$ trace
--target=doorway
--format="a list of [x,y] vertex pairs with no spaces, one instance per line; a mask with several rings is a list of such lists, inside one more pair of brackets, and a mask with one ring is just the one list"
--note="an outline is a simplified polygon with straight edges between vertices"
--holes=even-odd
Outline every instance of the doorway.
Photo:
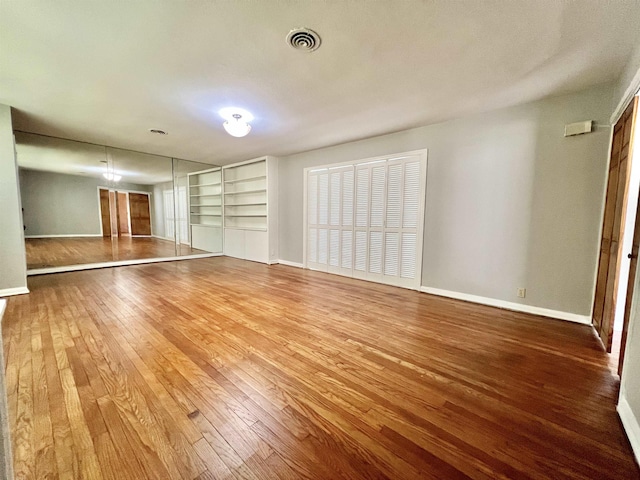
[[152,236],[150,201],[150,194],[145,192],[138,192],[119,190],[111,190],[104,188],[99,188],[100,208],[100,217],[102,228],[103,237],[140,236]]

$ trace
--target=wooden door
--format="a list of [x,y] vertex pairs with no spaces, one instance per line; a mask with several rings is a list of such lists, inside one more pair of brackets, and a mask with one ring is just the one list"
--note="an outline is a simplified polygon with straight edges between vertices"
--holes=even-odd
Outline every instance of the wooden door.
[[127,193],[121,192],[117,192],[117,201],[118,223],[118,235],[126,234],[130,234],[129,224],[128,205]]
[[630,263],[624,317],[618,368],[618,374],[621,375],[624,358],[628,328],[631,310],[631,305],[633,297],[636,272],[638,261],[638,255],[640,247],[640,196],[638,202],[638,206],[636,213],[633,241],[631,252],[626,255],[631,259]]
[[613,330],[614,324],[620,267],[622,256],[622,240],[624,236],[625,215],[628,195],[629,179],[631,156],[631,147],[635,114],[637,107],[637,96],[632,102],[614,127],[606,198],[595,296],[592,322],[602,341],[607,351],[611,352]]
[[151,235],[150,205],[149,204],[149,195],[145,194],[129,193],[129,210],[131,222],[131,235]]
[[111,225],[110,214],[109,195],[109,191],[105,189],[100,189],[99,192],[100,206],[101,222],[102,226],[103,236],[107,237],[111,237]]

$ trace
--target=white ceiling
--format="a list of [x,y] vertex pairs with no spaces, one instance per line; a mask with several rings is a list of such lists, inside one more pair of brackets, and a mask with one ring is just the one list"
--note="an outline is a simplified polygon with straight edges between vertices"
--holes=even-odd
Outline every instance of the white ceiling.
[[[14,125],[16,129],[218,164],[223,164],[267,154],[284,155],[432,123],[493,108],[507,106],[615,80],[640,39],[640,2],[633,0],[600,1],[524,0],[283,1],[95,2],[73,0],[62,2],[38,1],[0,1],[0,102],[15,107]],[[255,115],[252,132],[246,138],[232,138],[224,132],[217,111],[226,106],[244,107]],[[312,28],[322,36],[322,46],[312,54],[295,51],[284,43],[290,29],[302,26]],[[150,127],[169,131],[165,137],[148,133]]]

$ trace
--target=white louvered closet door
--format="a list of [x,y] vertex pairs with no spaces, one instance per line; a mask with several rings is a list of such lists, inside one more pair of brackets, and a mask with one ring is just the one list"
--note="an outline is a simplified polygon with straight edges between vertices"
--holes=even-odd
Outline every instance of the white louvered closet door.
[[356,260],[353,277],[376,281],[382,281],[384,264],[383,257],[384,222],[385,218],[386,178],[387,162],[384,160],[356,166],[356,216],[354,254]]
[[328,233],[329,207],[329,178],[328,169],[323,169],[319,171],[310,172],[308,176],[307,189],[307,221],[308,225],[307,244],[307,261],[308,267],[316,270],[327,271],[329,253],[328,249],[329,231]]
[[419,282],[422,241],[422,220],[426,178],[426,158],[424,154],[418,153],[352,165],[311,170],[307,177],[307,194],[306,267],[313,269],[410,288],[419,288]]
[[307,265],[311,269],[351,276],[353,267],[353,195],[354,191],[353,178],[353,165],[343,167],[335,167],[309,172],[307,179]]
[[419,156],[388,160],[385,224],[384,237],[384,282],[404,287],[415,288],[417,276],[420,271],[418,261],[421,245],[421,237],[418,230],[421,223],[419,217],[424,196],[421,186],[421,179],[422,173],[421,160]]
[[350,276],[352,275],[353,252],[353,216],[354,194],[354,167],[350,166],[329,168],[329,217],[328,272]]

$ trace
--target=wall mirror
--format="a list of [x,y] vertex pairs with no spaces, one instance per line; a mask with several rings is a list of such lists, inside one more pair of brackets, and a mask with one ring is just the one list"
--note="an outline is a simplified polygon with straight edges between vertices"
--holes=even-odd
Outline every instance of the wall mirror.
[[93,266],[116,262],[136,262],[185,256],[203,256],[222,252],[220,197],[220,168],[213,165],[21,132],[15,134],[28,270],[30,274],[76,268],[80,265]]

